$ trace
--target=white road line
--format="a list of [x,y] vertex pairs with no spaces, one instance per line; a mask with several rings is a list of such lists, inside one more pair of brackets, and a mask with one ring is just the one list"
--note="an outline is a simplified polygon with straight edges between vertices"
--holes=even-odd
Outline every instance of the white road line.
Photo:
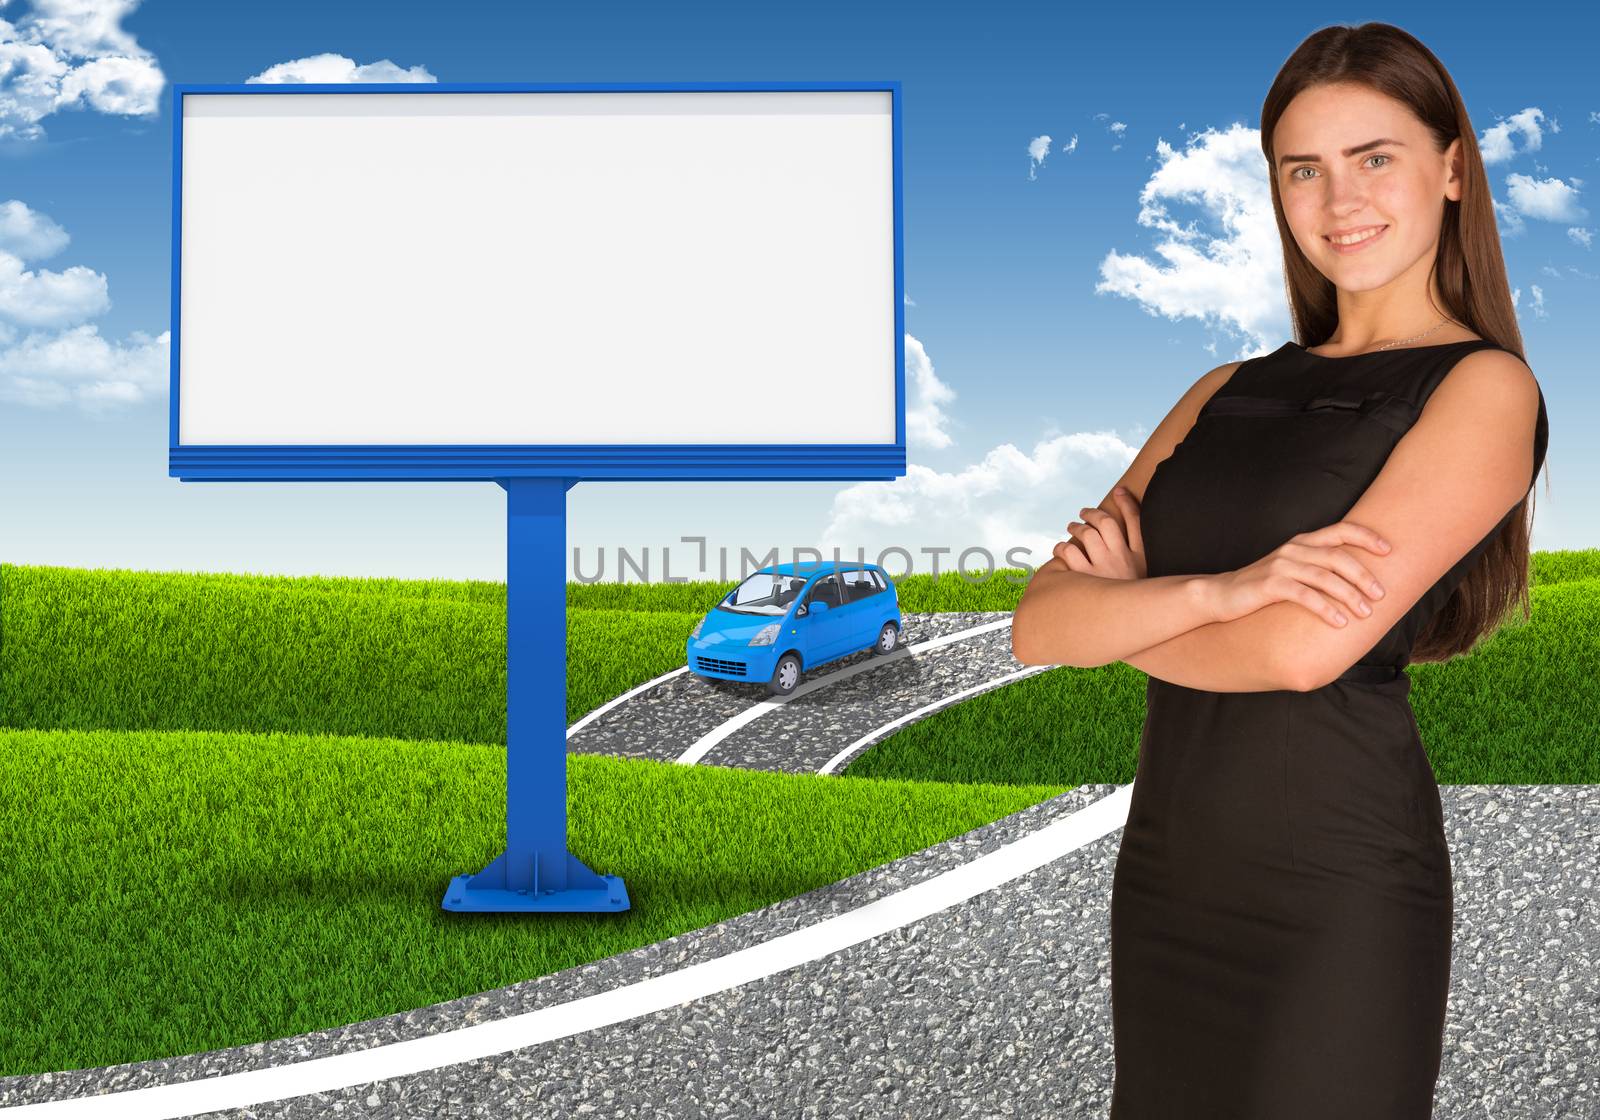
[[721,724],[690,746],[676,761],[681,764],[694,765],[720,742],[736,731],[798,697],[894,662],[908,656],[1012,625],[1012,616],[1008,617],[904,647],[890,655],[873,657],[803,683],[786,696],[773,696],[760,701]]
[[567,1002],[429,1036],[272,1067],[136,1089],[18,1106],[0,1111],[7,1119],[28,1117],[157,1120],[248,1106],[395,1078],[475,1060],[609,1026],[759,980],[846,949],[996,889],[1101,838],[1126,824],[1131,784],[997,850],[863,906],[714,959]]
[[999,686],[1014,680],[1058,667],[1054,665],[1033,665],[993,679],[941,698],[901,716],[870,731],[841,750],[818,771],[819,776],[833,773],[863,747],[874,741],[889,730],[911,722],[919,717],[955,703],[967,697]]
[[572,735],[592,721],[636,695],[648,690],[673,677],[689,671],[687,664],[649,680],[622,694],[586,714],[566,729],[566,737],[570,739]]

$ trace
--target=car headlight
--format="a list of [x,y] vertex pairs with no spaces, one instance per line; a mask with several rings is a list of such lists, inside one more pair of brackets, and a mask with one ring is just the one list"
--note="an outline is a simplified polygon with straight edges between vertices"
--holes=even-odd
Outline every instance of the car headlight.
[[690,634],[690,638],[699,638],[705,619],[703,616],[702,618],[696,622]]
[[780,629],[780,623],[774,623],[763,627],[749,642],[750,646],[766,645],[774,643]]

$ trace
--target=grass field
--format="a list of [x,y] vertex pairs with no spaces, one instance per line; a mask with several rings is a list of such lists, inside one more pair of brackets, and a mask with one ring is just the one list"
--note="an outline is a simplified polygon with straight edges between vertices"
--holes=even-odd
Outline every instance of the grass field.
[[[485,865],[504,846],[504,584],[132,572],[0,565],[0,900],[5,969],[0,972],[0,1075],[111,1064],[246,1043],[370,1018],[514,982],[644,945],[802,893],[945,840],[1085,782],[1129,782],[1134,775],[1146,677],[1129,666],[1051,670],[973,698],[903,730],[852,763],[845,780],[569,755],[569,847],[593,869],[625,879],[634,907],[623,915],[458,915],[438,906],[450,877]],[[1514,621],[1467,657],[1411,669],[1417,719],[1440,783],[1600,783],[1597,601],[1600,551],[1535,554],[1532,622]],[[681,665],[688,628],[732,583],[568,586],[568,723],[635,685]],[[999,578],[979,588],[950,575],[899,580],[902,611],[1011,611],[1022,590]]]

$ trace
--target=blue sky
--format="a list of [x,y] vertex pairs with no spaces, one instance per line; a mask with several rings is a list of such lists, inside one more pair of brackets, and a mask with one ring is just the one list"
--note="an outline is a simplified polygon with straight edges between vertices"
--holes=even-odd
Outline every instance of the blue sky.
[[[718,578],[718,548],[736,576],[740,550],[912,550],[916,572],[930,570],[929,549],[987,548],[998,558],[1020,545],[1040,564],[1082,506],[1098,502],[1178,395],[1209,367],[1276,348],[1291,336],[1256,121],[1270,79],[1301,38],[1326,24],[1380,17],[1410,30],[1440,56],[1462,91],[1485,157],[1524,341],[1550,413],[1549,493],[1538,483],[1535,549],[1594,547],[1600,455],[1583,433],[1600,412],[1589,329],[1600,306],[1595,215],[1585,197],[1600,154],[1600,91],[1585,81],[1600,20],[1578,8],[1537,5],[1489,18],[1458,6],[1394,5],[1382,12],[1275,4],[1258,10],[1143,6],[848,4],[246,4],[0,0],[0,561],[90,568],[504,579],[505,493],[492,483],[181,483],[167,475],[173,83],[256,81],[653,82],[899,80],[902,84],[908,476],[890,483],[581,483],[568,493],[568,547],[578,546],[584,574],[617,579],[619,546],[660,580],[665,547],[674,577]],[[706,569],[684,536],[707,538]]]

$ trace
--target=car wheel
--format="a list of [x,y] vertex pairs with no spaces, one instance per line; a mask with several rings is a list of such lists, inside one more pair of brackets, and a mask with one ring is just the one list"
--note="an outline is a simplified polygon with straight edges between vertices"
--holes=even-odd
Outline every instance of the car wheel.
[[886,622],[880,631],[874,651],[877,655],[885,655],[893,652],[898,646],[898,630],[893,622]]
[[795,653],[786,653],[778,661],[768,687],[770,693],[776,695],[787,695],[793,691],[799,682],[801,674],[800,658]]

